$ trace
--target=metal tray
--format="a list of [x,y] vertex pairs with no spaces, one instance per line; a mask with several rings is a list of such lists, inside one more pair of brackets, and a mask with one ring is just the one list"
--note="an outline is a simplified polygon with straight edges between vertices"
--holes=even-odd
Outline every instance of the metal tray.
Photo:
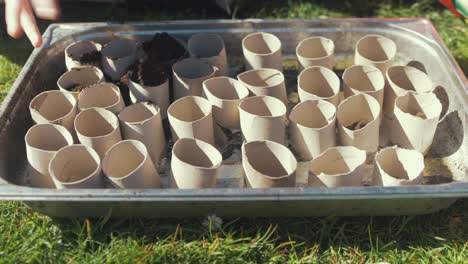
[[[94,217],[108,215],[115,217],[180,217],[213,214],[229,217],[246,216],[285,216],[348,215],[399,215],[431,213],[449,206],[459,198],[468,196],[468,183],[466,155],[467,113],[468,98],[466,78],[448,51],[430,21],[425,19],[405,19],[269,20],[230,20],[147,22],[121,25],[104,23],[52,24],[44,34],[44,46],[34,51],[25,65],[0,109],[0,199],[23,201],[38,212],[57,217]],[[238,188],[243,183],[239,165],[223,165],[222,179],[218,182],[220,188],[197,190],[155,189],[122,190],[114,189],[86,189],[64,190],[30,188],[27,183],[24,135],[32,123],[28,110],[29,101],[43,90],[56,89],[55,81],[65,69],[63,52],[67,45],[77,40],[92,39],[102,43],[108,41],[113,34],[133,37],[141,40],[150,38],[154,33],[165,31],[186,42],[190,35],[199,32],[216,32],[224,38],[233,72],[239,71],[242,61],[241,40],[246,34],[256,31],[272,32],[280,38],[283,44],[288,91],[294,91],[297,72],[294,52],[298,41],[312,35],[321,35],[335,40],[338,61],[337,71],[351,65],[355,42],[365,34],[374,33],[389,37],[395,41],[399,49],[399,63],[424,66],[437,88],[438,94],[444,106],[444,114],[440,121],[433,146],[426,160],[426,184],[408,187],[384,187],[314,188],[300,184],[295,188],[261,189]],[[300,175],[306,175],[307,166],[302,162]]]

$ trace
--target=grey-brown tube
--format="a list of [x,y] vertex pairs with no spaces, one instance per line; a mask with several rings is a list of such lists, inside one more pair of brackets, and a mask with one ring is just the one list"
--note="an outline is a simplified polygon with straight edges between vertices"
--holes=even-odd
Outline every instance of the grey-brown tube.
[[[96,52],[100,52],[102,48],[102,45],[89,40],[83,40],[81,41],[75,42],[69,45],[65,50],[65,63],[68,71],[74,68],[85,66],[90,65],[85,63],[80,62],[80,59],[84,54]],[[100,60],[92,66],[100,67]]]
[[155,104],[160,108],[161,112],[162,118],[167,118],[167,110],[170,104],[169,79],[165,80],[162,84],[154,86],[144,85],[140,84],[138,81],[132,80],[130,77],[129,80],[128,87],[130,92],[130,96],[132,103],[143,102],[151,102]]
[[335,47],[334,42],[330,39],[324,37],[314,36],[315,37],[310,37],[303,40],[297,45],[296,50],[296,55],[300,64],[302,68],[306,68],[312,66],[322,66],[332,70],[334,65],[334,53]]
[[357,41],[355,51],[355,56],[354,61],[356,65],[360,65],[373,66],[377,68],[384,73],[386,72],[387,68],[391,66],[394,62],[395,57],[397,53],[397,47],[394,41],[388,38],[378,35],[366,35]]
[[277,98],[281,100],[284,104],[288,104],[287,94],[285,84],[285,80],[284,76],[282,72],[275,69],[262,68],[260,69],[255,69],[251,70],[241,73],[237,76],[238,80],[249,89],[252,94],[260,96],[272,96]]
[[203,60],[196,58],[186,58],[175,63],[172,68],[173,72],[173,80],[174,98],[179,99],[185,96],[201,96],[202,92],[202,83],[206,80],[215,76],[217,68]]
[[90,85],[99,83],[105,81],[104,75],[102,71],[98,68],[94,66],[83,66],[85,67],[74,68],[68,71],[61,75],[57,82],[57,86],[58,86],[60,90],[67,91],[73,94],[78,99],[79,92],[84,88]]
[[298,94],[301,101],[322,99],[327,101],[337,106],[340,102],[340,81],[337,75],[331,70],[327,68],[320,66],[313,66],[305,69],[299,74],[298,79]]
[[359,65],[355,65],[348,68],[344,71],[342,79],[343,79],[344,95],[346,98],[352,95],[364,93],[370,95],[376,99],[383,109],[384,96],[385,78],[382,72],[378,69],[372,66]]
[[187,48],[191,56],[197,58],[204,60],[214,66],[218,69],[217,74],[219,76],[228,76],[229,72],[226,51],[223,38],[220,35],[212,33],[197,33],[199,34],[192,35],[188,41]]
[[245,65],[247,69],[253,69],[268,68],[275,69],[282,72],[283,70],[282,63],[282,59],[281,42],[278,37],[274,35],[269,33],[259,32],[255,32],[250,34],[243,38],[242,43],[242,47],[245,61]]
[[120,79],[127,71],[128,67],[136,61],[137,55],[138,46],[136,41],[131,39],[122,38],[118,39],[113,39],[102,48],[102,68],[104,72],[108,76],[114,81],[120,80]]
[[117,115],[125,106],[124,101],[121,95],[119,87],[112,83],[100,83],[93,85],[89,86],[83,90],[80,94],[78,98],[78,107],[80,111],[94,107],[101,108],[108,110]]

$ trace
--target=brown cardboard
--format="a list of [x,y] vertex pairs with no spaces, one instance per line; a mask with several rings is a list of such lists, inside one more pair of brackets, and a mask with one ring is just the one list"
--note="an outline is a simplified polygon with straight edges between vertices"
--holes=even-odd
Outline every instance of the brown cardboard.
[[80,111],[90,108],[94,107],[103,108],[110,111],[115,114],[118,114],[125,106],[124,100],[121,95],[119,87],[112,83],[101,83],[97,84],[91,85],[86,88],[79,94],[78,101],[78,107]]
[[283,72],[282,62],[281,42],[278,37],[274,35],[269,33],[259,32],[255,32],[250,34],[243,38],[242,43],[242,48],[244,56],[246,69],[251,70],[249,69],[271,68]]
[[300,64],[302,68],[306,68],[312,66],[322,66],[332,70],[334,65],[334,53],[335,47],[334,42],[330,39],[324,37],[314,36],[315,37],[310,37],[300,41],[296,48],[296,55]]
[[86,64],[82,64],[79,60],[80,56],[87,53],[96,52],[100,52],[102,48],[102,45],[89,40],[82,40],[73,43],[68,46],[65,50],[65,64],[67,68],[67,70],[72,70],[70,69],[84,66],[88,66]]
[[73,92],[69,91],[70,87],[77,85],[84,87],[94,84],[100,83],[105,81],[104,75],[102,71],[98,68],[94,66],[82,66],[84,67],[74,68],[68,71],[61,75],[57,82],[57,87],[61,90],[69,92],[75,96],[75,98],[78,98],[79,92]]
[[218,69],[217,74],[219,76],[229,76],[229,71],[225,46],[223,38],[220,35],[212,33],[197,33],[199,34],[192,35],[188,41],[187,48],[191,56],[197,58],[204,60],[214,66]]
[[298,94],[301,101],[321,99],[325,100],[337,106],[340,101],[340,81],[337,75],[331,70],[327,68],[320,66],[313,66],[305,69],[299,74],[298,79]]
[[355,65],[345,69],[342,78],[343,80],[344,96],[348,97],[352,95],[364,93],[370,95],[376,99],[379,103],[382,109],[383,108],[384,96],[385,78],[380,70],[372,66],[359,65]]
[[238,80],[249,89],[252,94],[260,96],[272,96],[280,99],[283,103],[287,104],[288,102],[284,76],[282,72],[274,69],[261,68],[263,69],[255,69],[251,70],[241,73],[237,76]]
[[205,61],[197,58],[186,58],[175,63],[172,68],[173,80],[174,98],[179,99],[185,96],[201,96],[202,92],[202,83],[206,80],[210,78],[214,77],[218,69],[213,66]]
[[102,48],[102,68],[104,73],[108,76],[114,81],[120,80],[120,79],[127,71],[128,67],[136,61],[137,57],[138,45],[136,41],[131,39],[121,38],[113,39]]
[[397,53],[397,47],[394,41],[388,38],[378,35],[366,35],[357,41],[356,45],[354,63],[355,61],[355,65],[360,65],[373,66],[377,68],[384,73],[386,72],[387,68],[391,66],[394,62],[395,57]]
[[167,118],[167,109],[170,104],[169,80],[167,80],[163,83],[159,85],[155,86],[141,85],[140,83],[132,81],[130,77],[129,80],[128,87],[130,92],[130,96],[132,103],[143,102],[151,102],[155,104],[160,108],[162,117],[163,119]]

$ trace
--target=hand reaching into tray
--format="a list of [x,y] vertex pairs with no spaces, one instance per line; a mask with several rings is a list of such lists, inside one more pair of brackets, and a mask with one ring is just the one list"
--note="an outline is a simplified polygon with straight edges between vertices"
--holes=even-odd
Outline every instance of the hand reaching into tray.
[[60,16],[60,8],[57,0],[5,0],[6,19],[7,29],[9,35],[14,38],[18,38],[22,36],[24,32],[30,40],[33,46],[38,47],[42,46],[42,37],[37,25],[35,16],[42,19],[55,20]]

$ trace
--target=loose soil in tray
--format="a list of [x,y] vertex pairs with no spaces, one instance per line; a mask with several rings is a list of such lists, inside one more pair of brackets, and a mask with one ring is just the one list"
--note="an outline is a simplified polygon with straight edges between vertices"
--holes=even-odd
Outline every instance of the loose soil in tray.
[[160,85],[165,82],[168,78],[169,73],[165,65],[158,64],[148,60],[137,64],[131,67],[130,71],[132,72],[130,77],[132,81],[140,83],[141,85],[152,86],[156,86]]

